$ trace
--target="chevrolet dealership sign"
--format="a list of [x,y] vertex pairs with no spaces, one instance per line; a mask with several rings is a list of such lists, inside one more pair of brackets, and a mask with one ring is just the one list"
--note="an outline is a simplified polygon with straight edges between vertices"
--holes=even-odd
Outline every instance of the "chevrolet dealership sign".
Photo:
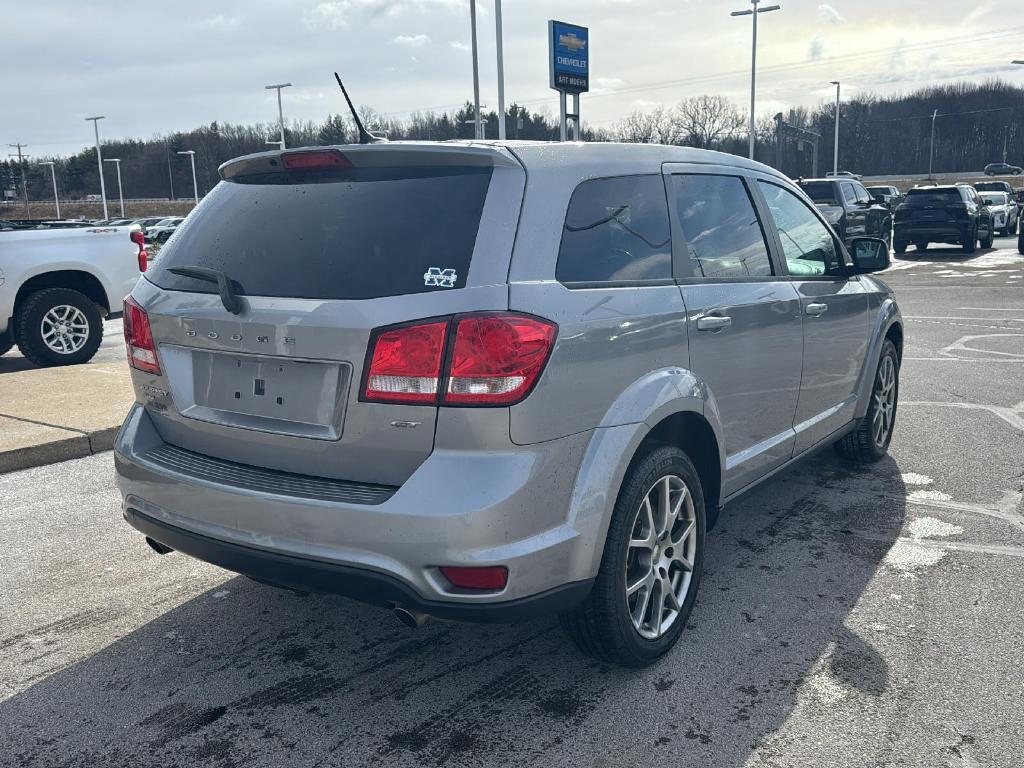
[[565,23],[551,19],[548,23],[549,29],[549,58],[550,88],[568,93],[581,93],[589,90],[589,33],[588,28]]

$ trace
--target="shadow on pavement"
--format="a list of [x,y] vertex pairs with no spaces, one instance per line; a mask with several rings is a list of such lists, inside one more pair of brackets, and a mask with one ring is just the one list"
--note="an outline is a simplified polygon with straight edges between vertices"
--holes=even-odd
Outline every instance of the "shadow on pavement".
[[[167,612],[86,659],[35,683],[0,705],[0,754],[21,766],[144,766],[579,765],[631,766],[650,761],[716,766],[743,765],[788,720],[805,688],[819,677],[861,696],[880,697],[890,682],[885,660],[846,620],[903,528],[906,493],[893,459],[868,468],[852,468],[827,453],[782,475],[727,510],[709,540],[707,568],[698,603],[679,645],[661,664],[640,672],[611,668],[577,654],[552,619],[510,627],[429,623],[415,632],[403,628],[388,613],[329,596],[301,595],[235,578]],[[0,641],[2,652],[28,657],[46,650],[18,635]],[[155,604],[154,585],[138,584],[138,601]]]

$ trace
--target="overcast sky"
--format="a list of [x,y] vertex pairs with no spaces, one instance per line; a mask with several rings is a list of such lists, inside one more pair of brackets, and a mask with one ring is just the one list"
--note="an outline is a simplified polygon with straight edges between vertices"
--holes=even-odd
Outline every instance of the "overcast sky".
[[[92,142],[92,126],[82,119],[100,113],[103,137],[147,137],[214,121],[244,123],[276,120],[276,102],[265,84],[291,81],[295,86],[284,91],[286,119],[320,119],[345,108],[331,76],[337,68],[357,103],[400,118],[415,110],[454,108],[472,95],[469,0],[187,0],[132,2],[117,0],[9,0],[0,4],[4,54],[0,75],[0,143],[25,142],[31,156],[66,154]],[[810,0],[779,0],[784,10],[761,16],[758,114],[771,114],[795,104],[814,105],[835,97],[829,80],[840,79],[847,90],[892,93],[932,82],[999,77],[1024,85],[1024,67],[1009,66],[1010,59],[1024,58],[1024,17],[1020,0],[833,0],[828,5]],[[506,100],[557,113],[557,95],[547,87],[546,19],[555,18],[591,27],[591,92],[582,98],[583,121],[606,128],[629,111],[704,93],[720,93],[744,104],[749,97],[750,18],[730,18],[729,11],[750,6],[747,0],[504,0]],[[497,106],[493,0],[478,2],[482,102]]]

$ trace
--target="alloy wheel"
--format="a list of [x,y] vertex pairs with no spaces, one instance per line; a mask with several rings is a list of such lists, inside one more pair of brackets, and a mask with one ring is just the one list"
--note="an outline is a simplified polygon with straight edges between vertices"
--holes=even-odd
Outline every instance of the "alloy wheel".
[[896,400],[896,367],[892,356],[886,355],[883,359],[877,375],[873,395],[875,408],[872,423],[872,434],[875,445],[879,448],[883,448],[886,444],[892,429],[895,416]]
[[82,349],[88,341],[89,335],[89,323],[84,313],[78,308],[72,305],[63,304],[55,306],[48,310],[43,317],[40,326],[40,331],[43,342],[51,350],[59,354],[72,354]]

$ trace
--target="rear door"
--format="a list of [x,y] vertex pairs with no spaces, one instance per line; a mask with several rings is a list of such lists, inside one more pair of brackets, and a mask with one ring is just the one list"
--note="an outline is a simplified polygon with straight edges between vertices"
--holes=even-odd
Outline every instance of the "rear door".
[[804,351],[799,400],[795,420],[795,451],[799,452],[825,439],[852,419],[856,405],[856,384],[866,352],[869,334],[868,295],[860,276],[846,276],[846,253],[815,209],[796,194],[781,184],[770,180],[759,180],[758,185],[773,224],[778,248],[785,258],[785,268],[799,297],[803,318]]
[[[353,481],[399,484],[432,452],[437,408],[433,406],[366,403],[359,398],[371,333],[375,328],[461,312],[507,308],[506,273],[525,179],[520,164],[499,150],[458,147],[346,147],[327,168],[302,159],[302,168],[283,169],[283,154],[263,155],[241,161],[182,224],[135,296],[149,313],[164,375],[154,382],[136,380],[136,389],[165,441],[196,452],[246,464]],[[231,278],[244,309],[238,316],[225,309],[216,285],[172,271],[185,266],[218,269]]]
[[751,188],[755,178],[736,168],[671,164],[665,166],[673,218],[673,239],[678,282],[686,306],[691,369],[707,383],[719,411],[727,455],[723,493],[728,496],[789,460],[793,449],[793,423],[799,390],[803,348],[800,300],[795,288],[771,259],[768,237]]

